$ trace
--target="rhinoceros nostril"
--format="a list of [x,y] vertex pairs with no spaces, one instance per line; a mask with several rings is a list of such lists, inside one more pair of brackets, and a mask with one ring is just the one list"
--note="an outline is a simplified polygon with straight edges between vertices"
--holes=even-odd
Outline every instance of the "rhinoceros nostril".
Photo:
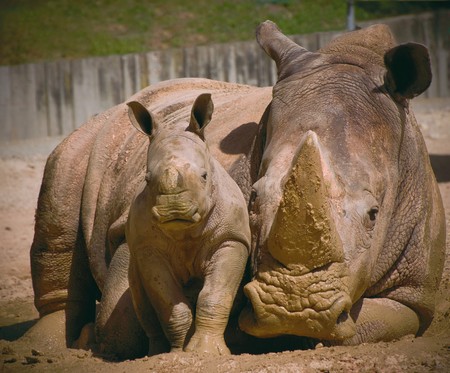
[[353,337],[356,332],[356,328],[355,323],[351,316],[349,312],[345,310],[341,312],[336,321],[336,323],[331,334],[332,339],[336,339],[341,340]]
[[349,315],[347,311],[343,311],[339,316],[337,319],[336,324],[344,323],[344,322],[348,320]]

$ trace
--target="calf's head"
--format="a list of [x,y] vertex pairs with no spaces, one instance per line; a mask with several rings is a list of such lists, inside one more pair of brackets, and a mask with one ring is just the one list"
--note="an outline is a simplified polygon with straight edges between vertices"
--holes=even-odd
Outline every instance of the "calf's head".
[[199,224],[205,219],[212,207],[211,157],[207,146],[204,140],[204,129],[211,119],[213,110],[213,104],[210,94],[202,94],[196,100],[192,109],[189,123],[167,123],[161,124],[156,117],[145,108],[141,103],[134,101],[128,103],[129,109],[129,117],[134,126],[146,134],[149,138],[149,143],[147,161],[146,186],[144,192],[153,217],[158,225],[165,230],[174,230],[185,229]]
[[352,306],[385,270],[378,263],[398,200],[398,189],[401,184],[405,126],[409,125],[408,100],[424,91],[430,83],[431,75],[428,55],[425,47],[411,43],[395,47],[391,33],[386,26],[376,26],[344,35],[314,54],[301,47],[282,34],[275,24],[267,21],[258,28],[256,39],[277,65],[278,77],[267,117],[264,150],[251,204],[255,270],[255,279],[244,287],[250,303],[240,316],[241,328],[251,334],[262,337],[290,334],[327,339],[343,339],[351,337],[355,332],[353,321],[348,314]]

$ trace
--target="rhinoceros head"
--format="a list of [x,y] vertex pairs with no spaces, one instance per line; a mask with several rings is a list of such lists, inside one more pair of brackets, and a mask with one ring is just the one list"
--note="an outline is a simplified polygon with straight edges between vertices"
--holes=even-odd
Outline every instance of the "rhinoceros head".
[[240,325],[245,332],[261,337],[289,334],[326,339],[343,339],[352,337],[356,331],[349,312],[357,299],[387,271],[388,261],[379,260],[388,235],[393,213],[398,206],[399,166],[407,116],[407,99],[421,93],[429,86],[431,75],[427,49],[417,44],[408,44],[395,47],[390,31],[384,26],[376,26],[344,35],[316,53],[309,52],[289,39],[271,22],[267,21],[257,29],[257,40],[277,65],[278,81],[273,90],[273,98],[265,125],[266,137],[258,179],[255,183],[251,212],[254,253],[255,279],[244,287],[250,302],[241,314]]
[[135,101],[129,102],[129,117],[134,126],[149,136],[150,141],[148,149],[146,183],[146,194],[154,218],[159,226],[165,230],[180,230],[195,226],[204,221],[212,206],[211,156],[204,140],[204,129],[211,119],[213,110],[213,104],[210,94],[203,94],[198,97],[193,105],[189,124],[184,129],[185,123],[164,126],[159,124],[158,119],[141,104]]

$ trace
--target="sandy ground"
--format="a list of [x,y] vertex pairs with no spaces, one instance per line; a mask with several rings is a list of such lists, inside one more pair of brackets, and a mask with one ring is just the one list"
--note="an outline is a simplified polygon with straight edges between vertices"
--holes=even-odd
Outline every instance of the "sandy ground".
[[241,355],[221,357],[188,353],[175,353],[122,362],[109,362],[95,356],[89,351],[66,349],[55,351],[39,351],[19,339],[35,322],[38,315],[33,304],[33,293],[30,276],[29,251],[33,235],[34,213],[46,156],[61,139],[43,139],[38,141],[9,144],[0,144],[0,365],[0,372],[42,371],[69,372],[121,372],[132,371],[189,372],[364,372],[450,372],[450,127],[450,99],[418,100],[414,104],[415,115],[421,125],[441,191],[447,216],[447,253],[443,278],[438,299],[436,317],[428,331],[420,338],[407,337],[390,343],[366,344],[354,347],[325,347],[304,351],[290,351],[260,355]]

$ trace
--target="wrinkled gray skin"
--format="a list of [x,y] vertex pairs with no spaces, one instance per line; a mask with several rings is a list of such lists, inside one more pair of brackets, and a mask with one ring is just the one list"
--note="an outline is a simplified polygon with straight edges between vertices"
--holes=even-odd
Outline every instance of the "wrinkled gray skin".
[[[257,40],[277,64],[279,77],[271,98],[268,89],[238,87],[210,81],[167,82],[139,92],[134,99],[143,103],[152,112],[187,118],[186,104],[203,92],[213,92],[216,119],[228,124],[217,131],[211,122],[208,140],[212,154],[232,176],[248,199],[250,184],[255,183],[250,203],[254,278],[244,288],[250,302],[241,314],[240,325],[245,332],[264,338],[285,334],[309,336],[327,341],[346,344],[393,339],[408,334],[421,334],[432,320],[436,290],[441,277],[445,242],[444,211],[423,139],[409,106],[409,100],[426,90],[431,78],[427,50],[422,46],[410,43],[396,47],[388,27],[378,25],[341,36],[316,53],[309,52],[289,40],[269,21],[258,27]],[[120,256],[128,207],[145,174],[145,142],[127,130],[126,108],[122,104],[100,115],[66,139],[48,159],[36,219],[36,232],[31,254],[32,270],[36,304],[42,318],[31,332],[37,339],[49,331],[48,326],[65,317],[67,344],[78,337],[82,324],[94,320],[94,301],[101,291],[104,299],[115,296],[120,304],[130,298],[123,284],[116,293],[105,296],[105,276],[114,260],[126,263]],[[253,151],[250,155],[251,141],[256,134],[251,124],[261,120]],[[137,356],[138,342],[127,351],[128,356]],[[139,333],[130,333],[127,328],[126,338],[139,340]],[[126,312],[117,319],[130,320],[133,316]]]
[[[223,168],[211,155],[204,139],[204,131],[212,116],[213,106],[210,94],[202,94],[194,103],[189,124],[184,121],[160,124],[139,102],[129,102],[131,122],[149,136],[146,183],[131,205],[126,230],[126,239],[130,251],[129,284],[138,318],[151,341],[168,340],[172,351],[181,350],[225,354],[230,352],[224,341],[224,333],[236,293],[243,276],[249,254],[250,244],[250,230],[246,203],[240,189]],[[158,350],[159,343],[151,343],[150,355],[167,351],[164,347]],[[188,299],[191,287],[202,288],[194,299]],[[162,327],[154,319],[155,312]]]
[[250,303],[241,314],[240,326],[246,332],[262,338],[286,334],[301,335],[346,344],[380,341],[423,332],[432,320],[436,293],[442,273],[445,244],[445,223],[442,202],[423,139],[414,117],[409,108],[409,100],[424,91],[431,82],[430,62],[426,48],[413,42],[396,47],[387,26],[378,25],[343,35],[316,53],[311,53],[284,36],[274,24],[268,21],[257,29],[257,41],[278,66],[278,77],[264,130],[265,142],[261,165],[251,204],[255,278],[244,287]]

